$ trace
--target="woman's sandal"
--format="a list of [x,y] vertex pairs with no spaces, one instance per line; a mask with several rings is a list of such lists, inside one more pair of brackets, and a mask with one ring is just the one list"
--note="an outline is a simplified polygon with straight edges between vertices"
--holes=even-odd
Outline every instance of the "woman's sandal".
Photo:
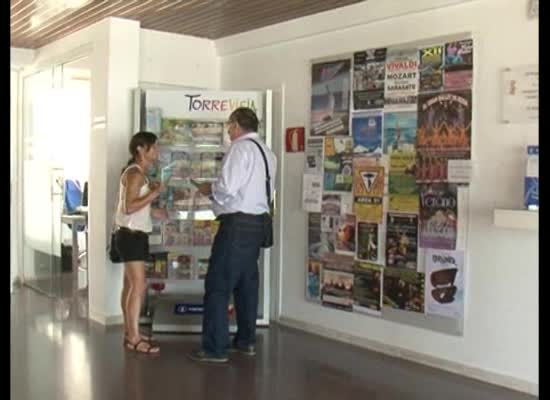
[[[148,342],[154,343],[152,335],[148,335],[141,332],[140,333],[141,339]],[[127,333],[124,333],[123,340],[123,345],[125,346],[128,341],[127,337]]]
[[[149,343],[150,345],[158,347],[158,345],[156,341],[153,341],[152,337],[141,337],[141,341]],[[132,345],[132,344],[127,337],[124,337],[123,340],[123,347],[127,347],[128,344]]]
[[[151,355],[156,355],[160,353],[160,349],[159,346],[151,344],[151,343],[145,340],[141,339],[137,342],[135,344],[130,342],[129,340],[125,339],[125,345],[126,349],[134,351],[138,353],[146,354]],[[138,349],[138,346],[143,343],[147,344],[146,350],[142,350]],[[151,350],[157,348],[158,350],[159,351],[154,351],[152,352]]]

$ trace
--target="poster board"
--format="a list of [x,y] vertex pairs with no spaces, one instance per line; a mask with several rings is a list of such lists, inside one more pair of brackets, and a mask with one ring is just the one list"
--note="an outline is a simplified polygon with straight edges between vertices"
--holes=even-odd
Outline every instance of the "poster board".
[[[320,213],[308,213],[306,276],[306,299],[343,312],[360,312],[368,318],[378,318],[457,336],[463,336],[466,303],[468,266],[467,247],[469,179],[447,178],[448,166],[467,165],[471,176],[473,103],[474,45],[469,33],[417,43],[363,50],[311,61],[311,70],[317,70],[311,85],[319,87],[319,76],[329,77],[330,71],[319,71],[319,65],[339,64],[340,97],[332,101],[318,89],[312,92],[312,123],[329,122],[321,115],[338,108],[339,123],[346,114],[349,119],[341,123],[347,130],[341,129],[336,133],[318,131],[306,138],[305,161],[311,160],[307,173],[317,173],[324,177],[323,196]],[[431,224],[441,215],[436,208],[425,216],[424,209],[431,201],[444,201],[448,198],[454,199],[451,216],[447,216],[442,223],[447,227],[454,223],[450,236],[443,240],[421,241],[463,254],[458,274],[452,273],[454,266],[441,267],[442,273],[424,277],[426,249],[419,246],[429,220]],[[423,296],[439,297],[444,302],[456,295],[459,303],[458,311],[449,312],[443,307],[430,307],[431,313],[425,313],[426,305],[415,305],[413,299],[402,304],[384,299],[381,311],[375,310],[379,291],[371,292],[365,282],[379,282],[384,298],[384,289],[404,285]],[[344,175],[347,171],[364,178],[364,189],[370,191],[381,170],[383,175],[383,202],[364,192],[356,196],[354,183],[351,190]],[[406,245],[411,261],[392,265],[390,238],[397,241],[404,228],[416,239]],[[365,226],[355,228],[356,244],[347,252],[337,251],[347,239],[342,220],[350,222],[349,213]],[[349,73],[350,91],[342,87],[342,66],[346,68],[350,59]],[[392,228],[390,214],[410,217],[409,229],[403,220]],[[369,159],[358,174],[355,160],[362,155]],[[361,258],[369,257],[369,251],[360,249],[362,240],[375,250],[370,261]],[[391,54],[392,73],[383,70],[384,57]],[[312,152],[307,151],[310,139],[325,141],[320,152],[317,141]],[[356,264],[360,261],[373,264],[365,266],[371,273],[357,272]],[[433,192],[436,185],[453,188],[450,198],[447,191]],[[384,271],[382,280],[373,279],[372,269]],[[357,304],[359,297],[372,308],[364,313],[364,304]],[[378,149],[380,141],[372,135],[382,134],[382,146]],[[338,258],[350,253],[356,256],[346,260]],[[448,139],[450,125],[458,128],[451,132],[452,140]],[[363,204],[360,212],[356,202],[360,196]],[[459,289],[455,285],[455,275],[461,278]],[[387,88],[392,88],[392,96],[384,96]],[[380,203],[384,203],[382,217],[379,213]],[[434,130],[434,118],[441,123]],[[353,138],[351,146],[346,145],[348,137]],[[376,126],[381,116],[383,128]],[[321,164],[322,171],[311,168]],[[427,139],[440,139],[436,144]],[[356,126],[364,132],[354,132]],[[324,161],[314,162],[316,156]],[[384,81],[389,75],[392,81]],[[370,223],[374,226],[368,233]],[[336,175],[328,180],[327,175]]]

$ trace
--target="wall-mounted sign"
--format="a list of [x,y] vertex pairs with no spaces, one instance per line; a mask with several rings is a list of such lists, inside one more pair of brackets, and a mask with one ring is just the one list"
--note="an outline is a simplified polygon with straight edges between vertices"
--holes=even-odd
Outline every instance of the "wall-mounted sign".
[[521,123],[538,122],[539,114],[539,75],[538,64],[505,69],[502,74],[502,104],[501,113],[502,121],[506,123]]
[[533,18],[538,17],[539,13],[539,0],[530,0],[529,5],[528,16],[529,18]]

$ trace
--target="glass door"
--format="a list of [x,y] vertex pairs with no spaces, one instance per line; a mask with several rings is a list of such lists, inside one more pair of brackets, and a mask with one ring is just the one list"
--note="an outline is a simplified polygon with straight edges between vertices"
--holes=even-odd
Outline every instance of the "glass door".
[[[71,257],[64,256],[62,261],[62,244],[66,247],[71,245],[71,231],[68,225],[61,222],[64,209],[64,186],[66,178],[79,182],[82,190],[84,183],[88,178],[89,161],[90,101],[90,80],[89,57],[84,57],[76,60],[28,75],[23,80],[22,116],[23,204],[23,274],[25,283],[43,293],[56,298],[71,297],[73,276],[71,268],[67,269],[67,262],[71,264]],[[79,238],[79,250],[86,249],[83,233]]]
[[57,211],[62,205],[62,192],[63,170],[52,161],[52,153],[55,146],[55,123],[50,113],[53,105],[54,69],[49,69],[24,77],[23,82],[23,108],[22,112],[23,156],[23,276],[26,284],[50,296],[55,296],[59,288],[58,274],[61,261],[59,244],[60,224],[56,217]]

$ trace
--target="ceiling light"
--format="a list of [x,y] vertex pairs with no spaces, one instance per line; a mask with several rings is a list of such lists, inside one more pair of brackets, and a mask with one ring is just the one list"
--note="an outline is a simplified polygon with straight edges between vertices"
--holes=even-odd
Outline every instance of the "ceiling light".
[[31,30],[39,26],[42,22],[41,18],[37,16],[32,16],[30,19]]
[[73,9],[75,8],[79,8],[83,6],[90,1],[88,0],[65,0],[64,3],[65,7]]

